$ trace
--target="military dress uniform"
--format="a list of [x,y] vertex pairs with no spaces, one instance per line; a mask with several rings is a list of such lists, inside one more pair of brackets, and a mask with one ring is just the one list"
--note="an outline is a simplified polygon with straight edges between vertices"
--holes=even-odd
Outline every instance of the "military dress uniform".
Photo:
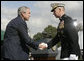
[[[73,19],[72,18],[65,14],[61,16],[61,18],[59,18],[60,22],[57,29],[57,33],[56,36],[50,42],[47,43],[48,44],[48,48],[51,48],[52,46],[56,45],[59,41],[61,41],[61,57],[60,58],[63,59],[64,58],[72,57],[73,58],[73,57],[76,57],[76,59],[75,60],[77,60],[78,59],[78,55],[80,57],[80,48],[78,43],[78,32],[75,26],[73,25]],[[53,3],[51,4],[52,9],[51,12],[53,12],[55,8],[56,9],[57,7],[64,7],[65,5],[63,3]],[[72,56],[74,56],[72,57]],[[70,58],[71,59],[71,58]]]
[[61,58],[69,57],[71,53],[72,54],[75,54],[76,56],[80,56],[80,48],[78,42],[78,34],[77,30],[73,24],[73,19],[65,14],[60,18],[60,22],[58,26],[57,33],[57,34],[54,39],[51,40],[48,44],[48,48],[50,48],[56,44],[60,41],[61,41]]

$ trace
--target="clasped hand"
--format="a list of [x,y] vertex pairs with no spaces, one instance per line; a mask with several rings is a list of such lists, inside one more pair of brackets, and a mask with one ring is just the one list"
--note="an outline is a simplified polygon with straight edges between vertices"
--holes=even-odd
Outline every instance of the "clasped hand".
[[39,45],[39,49],[42,50],[46,49],[48,46],[46,43],[40,43]]

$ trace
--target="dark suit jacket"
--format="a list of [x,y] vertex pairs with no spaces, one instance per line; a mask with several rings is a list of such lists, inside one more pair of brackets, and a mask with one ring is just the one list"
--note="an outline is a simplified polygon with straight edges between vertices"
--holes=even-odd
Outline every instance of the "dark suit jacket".
[[[58,27],[57,34],[55,37],[54,39],[53,37],[53,41],[52,39],[48,44],[49,47],[47,48],[50,48],[56,44],[60,41],[61,41],[61,48],[62,46],[61,51],[61,58],[69,57],[71,53],[72,54],[75,54],[79,56],[80,56],[80,50],[78,42],[78,33],[75,26],[73,24],[73,19],[70,17],[66,15],[63,15],[60,19],[61,22],[63,19],[64,23],[64,28],[63,29],[59,29]],[[62,33],[61,34],[61,32],[62,32]]]
[[6,28],[5,34],[4,37],[4,42],[2,48],[2,54],[1,52],[2,56],[2,57],[11,59],[12,60],[27,60],[28,58],[29,50],[28,46],[33,47],[31,48],[37,49],[38,47],[38,43],[37,43],[33,41],[32,40],[29,36],[28,33],[26,22],[23,20],[22,19],[19,15],[18,17],[17,17],[9,22]]

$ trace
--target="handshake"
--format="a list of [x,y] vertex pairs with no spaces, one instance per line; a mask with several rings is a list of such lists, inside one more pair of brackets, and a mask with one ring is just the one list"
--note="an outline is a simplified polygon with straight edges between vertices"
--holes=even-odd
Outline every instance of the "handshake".
[[39,44],[39,49],[42,50],[46,49],[48,46],[47,44],[42,42],[42,43]]

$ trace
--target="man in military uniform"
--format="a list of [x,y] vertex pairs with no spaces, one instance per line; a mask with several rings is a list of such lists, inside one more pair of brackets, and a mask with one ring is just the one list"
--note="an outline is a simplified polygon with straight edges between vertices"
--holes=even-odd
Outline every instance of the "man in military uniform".
[[80,56],[80,48],[78,42],[78,34],[76,29],[74,25],[73,24],[73,19],[65,14],[65,10],[64,6],[66,6],[62,3],[52,3],[51,5],[52,9],[51,12],[53,12],[54,16],[57,18],[59,18],[60,22],[58,26],[57,33],[55,37],[56,38],[54,38],[49,42],[47,43],[48,47],[42,45],[43,50],[45,48],[50,48],[55,45],[60,41],[61,41],[61,59],[66,60],[78,60],[78,59]]

